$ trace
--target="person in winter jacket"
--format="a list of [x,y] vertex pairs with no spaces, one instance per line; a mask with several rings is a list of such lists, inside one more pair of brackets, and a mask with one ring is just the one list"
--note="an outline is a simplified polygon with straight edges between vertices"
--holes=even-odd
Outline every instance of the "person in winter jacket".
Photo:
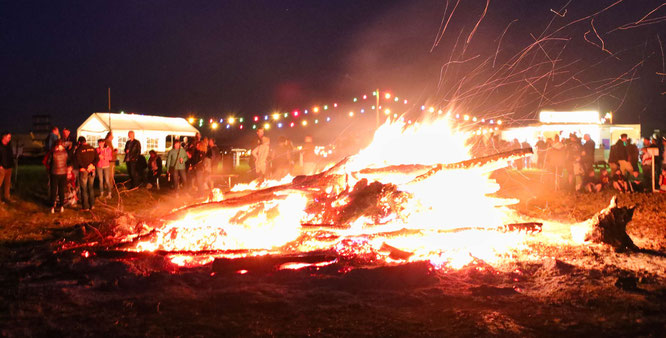
[[135,139],[135,135],[134,131],[128,131],[128,140],[125,146],[125,161],[127,165],[127,169],[131,179],[132,187],[138,187],[141,183],[141,176],[139,172],[138,163],[141,156],[141,145],[139,141]]
[[51,177],[50,182],[50,197],[51,213],[54,213],[57,208],[62,213],[64,209],[66,185],[67,181],[67,176],[69,156],[62,141],[59,139],[50,154],[48,164],[49,172]]
[[149,150],[148,169],[148,188],[155,186],[159,189],[159,180],[161,176],[162,172],[162,160],[160,156],[153,150]]
[[82,210],[89,210],[93,208],[94,204],[94,190],[95,166],[99,160],[99,156],[95,149],[86,143],[85,137],[80,136],[78,140],[79,145],[76,151],[75,156],[76,167],[79,167],[79,183],[81,194]]

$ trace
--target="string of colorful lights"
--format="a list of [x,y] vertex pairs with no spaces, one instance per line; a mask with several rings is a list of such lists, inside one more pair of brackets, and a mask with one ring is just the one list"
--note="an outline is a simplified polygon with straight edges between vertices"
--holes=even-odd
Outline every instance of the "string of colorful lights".
[[[342,105],[336,103],[319,105],[304,109],[296,109],[290,112],[276,112],[257,114],[250,118],[236,116],[232,115],[225,118],[209,118],[207,122],[210,129],[215,130],[221,129],[225,130],[237,129],[242,130],[247,127],[254,129],[261,128],[265,129],[278,128],[293,128],[297,126],[306,127],[313,125],[320,125],[331,122],[334,117],[338,118],[341,113],[349,118],[353,118],[362,114],[380,112],[386,117],[399,118],[405,123],[403,116],[407,109],[401,110],[398,105],[407,105],[410,101],[393,95],[387,91],[383,92],[373,91],[371,96],[364,94],[351,99],[351,105],[368,102],[368,98],[373,97],[381,93],[380,99],[375,98],[367,107],[353,109],[343,109]],[[498,129],[502,124],[502,120],[480,118],[467,114],[456,114],[452,117],[450,113],[446,113],[451,118],[469,123],[479,123],[492,126],[478,129],[473,133],[485,134]],[[189,116],[188,122],[201,128],[205,125],[206,119]],[[428,107],[421,105],[420,110],[441,115],[445,114],[443,110],[432,106]],[[407,124],[412,124],[413,120],[407,120]]]

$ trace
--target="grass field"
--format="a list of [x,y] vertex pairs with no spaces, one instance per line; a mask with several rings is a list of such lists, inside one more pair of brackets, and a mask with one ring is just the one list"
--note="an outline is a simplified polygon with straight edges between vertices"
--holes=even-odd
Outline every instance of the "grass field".
[[[369,335],[392,336],[662,336],[666,318],[666,194],[620,194],[618,203],[623,206],[636,205],[634,216],[627,229],[635,244],[651,252],[617,253],[603,245],[573,246],[540,245],[533,249],[544,256],[539,260],[527,262],[509,260],[502,266],[493,267],[483,263],[454,271],[433,271],[425,264],[418,263],[341,272],[336,269],[271,270],[264,272],[241,274],[214,273],[210,265],[192,269],[176,269],[160,254],[127,259],[81,255],[81,251],[57,253],[58,248],[66,243],[81,244],[102,242],[121,229],[128,231],[195,200],[194,196],[178,195],[166,190],[119,190],[111,200],[100,200],[92,213],[69,208],[62,214],[51,215],[39,197],[46,179],[41,167],[20,168],[16,202],[2,207],[0,223],[0,333],[7,336],[54,336],[73,335],[96,336],[220,336],[346,336]],[[512,208],[522,215],[568,224],[587,219],[606,206],[615,193],[611,191],[592,194],[555,191],[550,177],[540,171],[501,170],[492,175],[502,186],[497,195],[520,200]]]

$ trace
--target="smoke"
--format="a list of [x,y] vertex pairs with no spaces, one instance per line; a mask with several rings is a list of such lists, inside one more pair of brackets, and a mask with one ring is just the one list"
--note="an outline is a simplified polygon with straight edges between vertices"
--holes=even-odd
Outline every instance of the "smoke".
[[345,60],[345,77],[338,82],[338,91],[343,93],[384,89],[414,100],[406,112],[417,115],[421,104],[434,105],[457,112],[518,121],[535,118],[539,110],[546,108],[567,110],[585,108],[615,111],[616,121],[637,123],[637,111],[653,118],[659,115],[657,110],[664,105],[663,65],[664,61],[662,39],[659,34],[664,27],[666,7],[659,1],[628,2],[623,0],[576,3],[569,1],[534,2],[513,0],[464,2],[458,0],[438,1],[423,0],[407,2],[387,8],[349,43],[349,52]]

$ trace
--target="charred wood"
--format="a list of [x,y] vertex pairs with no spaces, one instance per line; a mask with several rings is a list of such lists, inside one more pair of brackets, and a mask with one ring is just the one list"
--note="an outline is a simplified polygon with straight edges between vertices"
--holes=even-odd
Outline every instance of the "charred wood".
[[616,201],[616,195],[611,200],[609,206],[593,216],[589,222],[591,223],[591,230],[585,235],[585,240],[595,243],[604,243],[610,245],[618,252],[623,252],[628,250],[633,251],[639,250],[626,231],[627,224],[632,220],[635,207],[618,207]]

